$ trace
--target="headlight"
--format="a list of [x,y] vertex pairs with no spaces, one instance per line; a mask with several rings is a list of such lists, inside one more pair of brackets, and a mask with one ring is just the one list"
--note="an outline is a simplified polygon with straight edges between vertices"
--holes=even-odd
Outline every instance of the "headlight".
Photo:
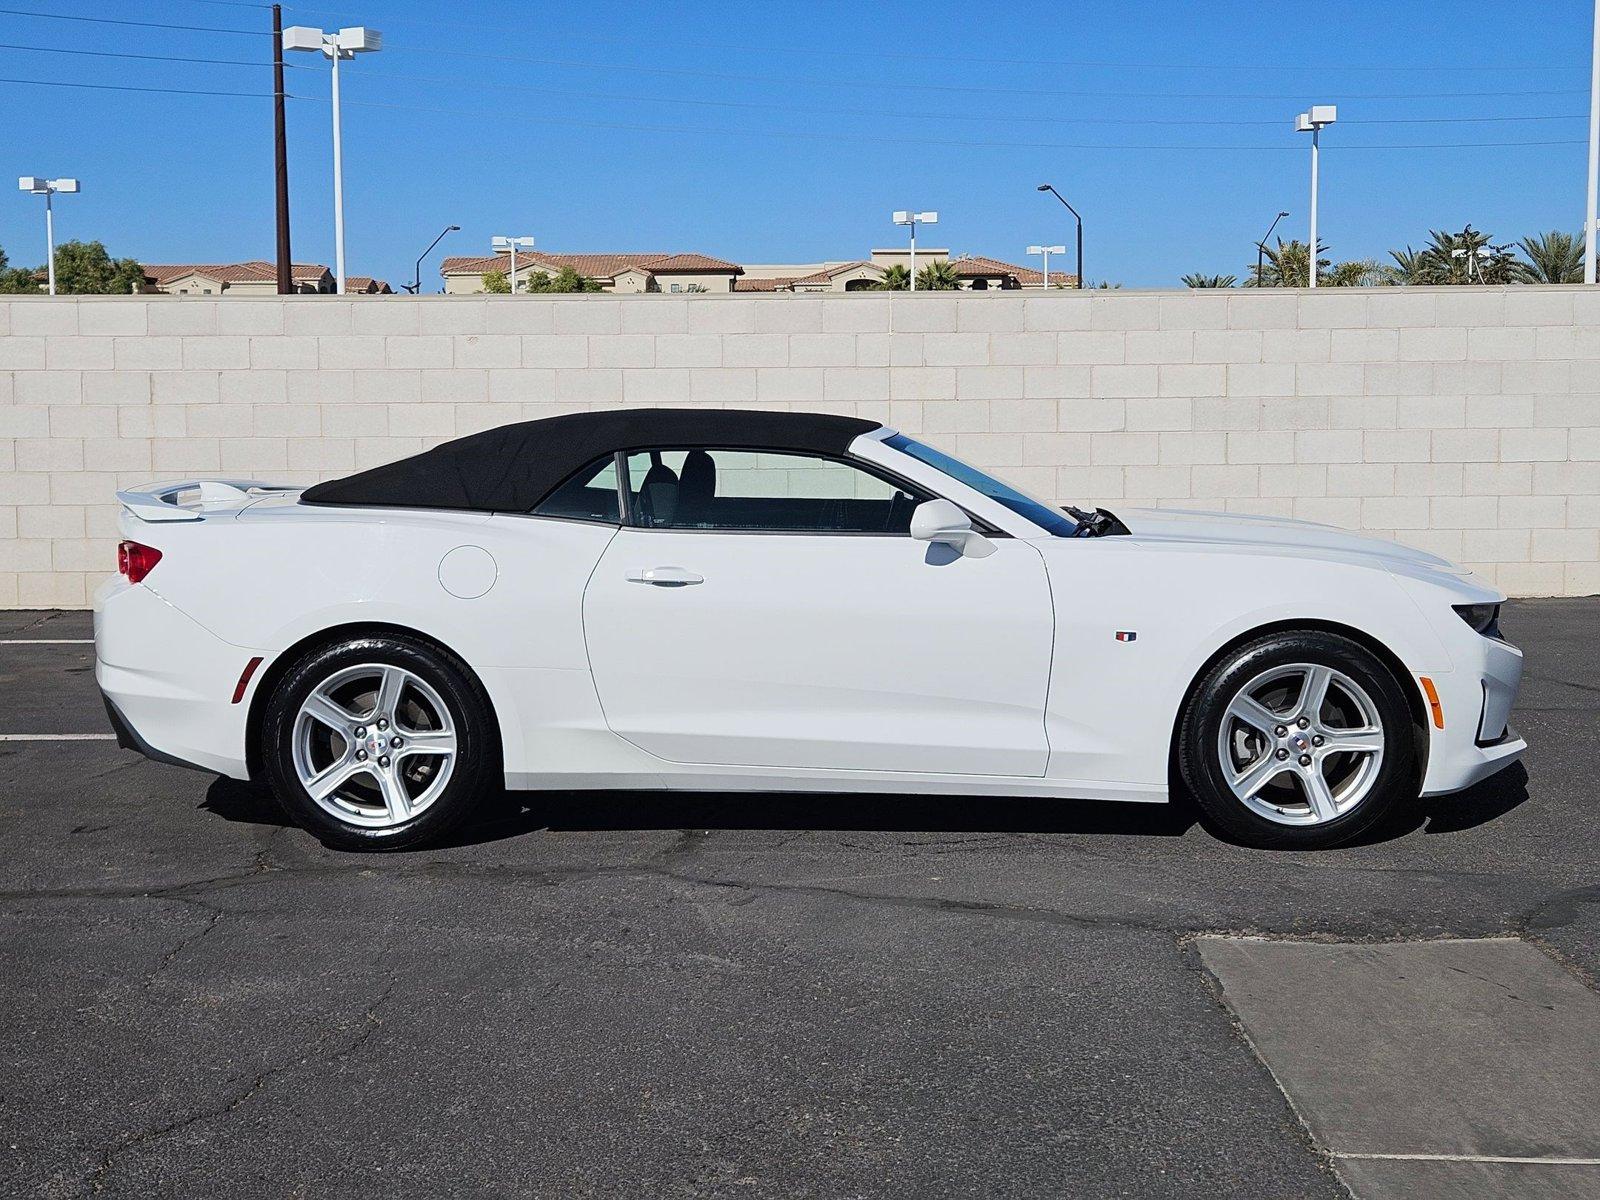
[[1453,605],[1453,610],[1477,632],[1485,637],[1500,638],[1498,623],[1500,604],[1486,604]]

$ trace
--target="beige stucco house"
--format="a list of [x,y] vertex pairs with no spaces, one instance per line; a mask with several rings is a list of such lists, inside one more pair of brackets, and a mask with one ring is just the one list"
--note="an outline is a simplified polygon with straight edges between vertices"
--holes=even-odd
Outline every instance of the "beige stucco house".
[[[683,293],[731,292],[743,269],[737,264],[694,253],[671,254],[665,253],[554,254],[535,251],[517,253],[518,289],[522,291],[531,275],[541,272],[551,276],[568,267],[587,278],[598,281],[604,291],[618,293],[666,292]],[[474,294],[484,292],[483,276],[496,270],[510,278],[511,260],[509,253],[489,256],[444,258],[440,268],[446,294]]]
[[[230,264],[144,264],[146,292],[188,295],[265,296],[277,294],[277,273],[274,263],[259,260]],[[292,264],[291,275],[295,291],[302,294],[333,294],[336,289],[333,273],[323,264]],[[365,276],[346,276],[346,294],[391,294],[392,290],[386,282]]]

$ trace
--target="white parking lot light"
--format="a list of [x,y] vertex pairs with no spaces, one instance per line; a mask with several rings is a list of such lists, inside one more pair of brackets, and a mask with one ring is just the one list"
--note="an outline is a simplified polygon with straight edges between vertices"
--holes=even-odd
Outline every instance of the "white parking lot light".
[[342,154],[339,62],[353,57],[357,54],[381,49],[382,40],[380,31],[363,27],[347,27],[331,33],[313,27],[293,26],[283,30],[282,43],[285,50],[310,51],[323,53],[332,62],[331,81],[335,239],[335,263],[336,289],[339,294],[345,294],[346,284],[342,179]]
[[915,255],[916,239],[916,228],[919,223],[929,224],[938,222],[938,213],[934,211],[919,212],[907,210],[897,210],[891,215],[895,224],[910,227],[910,290],[916,291],[916,259]]
[[55,193],[72,194],[80,191],[79,181],[74,178],[47,179],[35,176],[21,176],[18,181],[20,191],[45,196],[47,253],[48,295],[56,296],[56,278],[54,258],[53,216],[52,198]]

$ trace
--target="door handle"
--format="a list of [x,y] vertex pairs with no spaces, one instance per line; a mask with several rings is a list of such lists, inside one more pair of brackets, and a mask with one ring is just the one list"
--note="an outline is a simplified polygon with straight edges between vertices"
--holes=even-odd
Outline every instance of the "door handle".
[[642,583],[660,587],[682,587],[704,583],[703,576],[680,567],[672,566],[659,566],[651,568],[635,569],[627,571],[626,578],[629,582]]

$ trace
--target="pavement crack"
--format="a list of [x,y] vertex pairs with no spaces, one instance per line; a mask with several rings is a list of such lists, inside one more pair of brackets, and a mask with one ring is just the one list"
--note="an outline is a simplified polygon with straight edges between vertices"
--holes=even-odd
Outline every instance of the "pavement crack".
[[143,990],[148,992],[153,986],[157,978],[169,969],[178,956],[207,936],[214,930],[224,914],[222,908],[208,908],[209,919],[200,929],[181,938],[171,947],[152,971],[147,974],[143,984]]
[[199,1123],[225,1119],[249,1101],[274,1080],[309,1065],[330,1065],[355,1053],[374,1036],[383,1023],[380,1012],[392,995],[396,985],[396,974],[386,972],[386,983],[383,990],[361,1015],[361,1026],[352,1037],[340,1038],[347,1026],[336,1026],[320,1035],[298,1054],[258,1071],[227,1101],[189,1114],[167,1123],[136,1131],[105,1147],[97,1164],[84,1182],[91,1194],[99,1194],[105,1190],[107,1177],[120,1157],[130,1151],[157,1143]]

